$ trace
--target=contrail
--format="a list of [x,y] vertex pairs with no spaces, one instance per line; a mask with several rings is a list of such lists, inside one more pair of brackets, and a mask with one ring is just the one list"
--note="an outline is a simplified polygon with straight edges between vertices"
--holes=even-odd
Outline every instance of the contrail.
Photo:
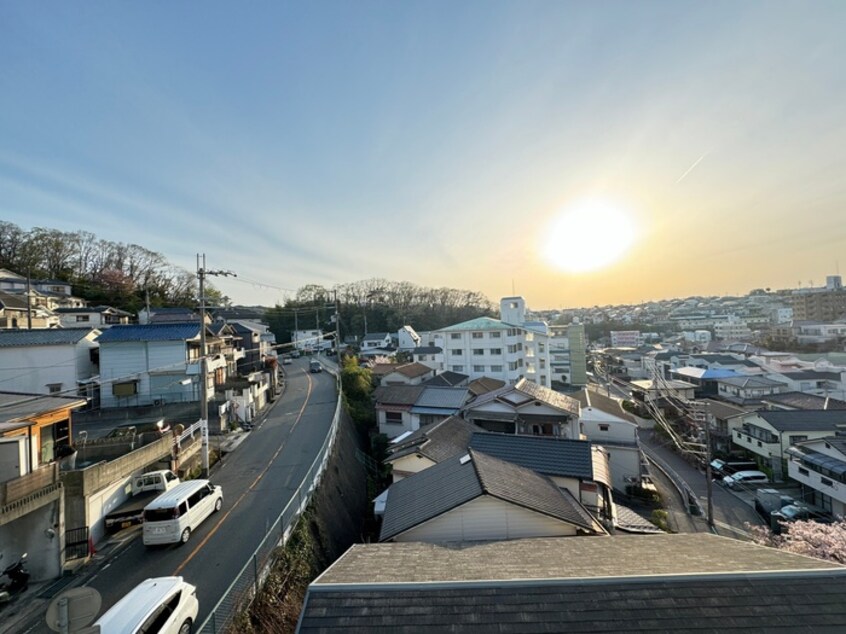
[[678,179],[676,182],[676,184],[680,183],[702,160],[706,157],[708,153],[706,152],[697,159]]

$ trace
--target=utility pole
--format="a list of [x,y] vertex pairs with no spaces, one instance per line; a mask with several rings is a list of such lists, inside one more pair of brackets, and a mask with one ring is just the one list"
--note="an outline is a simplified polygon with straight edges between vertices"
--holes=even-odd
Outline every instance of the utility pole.
[[29,267],[27,273],[26,289],[27,305],[27,330],[32,330],[32,319],[31,296],[31,275]]
[[209,475],[209,435],[208,412],[208,381],[207,358],[205,312],[206,311],[205,276],[236,276],[235,272],[219,270],[206,270],[206,261],[205,254],[202,254],[202,266],[200,254],[197,254],[197,274],[199,282],[200,316],[200,334],[201,346],[200,367],[200,409],[202,450],[202,476],[207,479]]

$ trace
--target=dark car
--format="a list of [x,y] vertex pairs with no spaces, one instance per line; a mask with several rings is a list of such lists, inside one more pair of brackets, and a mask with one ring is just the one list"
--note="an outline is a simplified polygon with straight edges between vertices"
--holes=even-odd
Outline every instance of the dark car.
[[315,373],[323,372],[322,371],[322,367],[321,365],[318,361],[314,360],[310,362],[309,367],[310,372]]
[[800,504],[791,504],[771,513],[771,528],[775,534],[780,534],[783,529],[782,524],[797,521],[805,521],[809,520],[821,523],[832,523],[833,519],[832,515],[824,510],[815,508]]

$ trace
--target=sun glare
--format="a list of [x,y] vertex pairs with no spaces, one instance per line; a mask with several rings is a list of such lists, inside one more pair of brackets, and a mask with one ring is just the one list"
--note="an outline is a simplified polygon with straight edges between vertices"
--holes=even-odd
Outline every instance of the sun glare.
[[605,200],[589,199],[580,201],[563,209],[551,223],[546,234],[542,251],[543,255],[548,262],[559,269],[572,273],[588,272],[603,268],[616,262],[624,256],[634,242],[636,235],[636,228],[631,212],[624,207]]

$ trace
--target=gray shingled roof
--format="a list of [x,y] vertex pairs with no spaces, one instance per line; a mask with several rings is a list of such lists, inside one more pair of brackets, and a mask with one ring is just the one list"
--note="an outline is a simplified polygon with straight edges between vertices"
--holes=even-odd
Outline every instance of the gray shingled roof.
[[547,478],[532,471],[470,449],[468,453],[472,459],[461,464],[463,456],[456,456],[398,482],[390,487],[379,541],[386,541],[428,520],[432,519],[485,494],[590,530],[594,530],[594,520],[568,492],[560,490]]
[[542,538],[466,544],[388,543],[354,545],[311,585],[303,608],[300,632],[339,632],[408,631],[430,633],[445,631],[518,633],[531,632],[657,632],[842,631],[846,625],[846,568],[832,563],[707,533],[622,536]]
[[483,431],[481,428],[466,420],[456,416],[451,416],[442,421],[420,428],[389,449],[390,454],[385,462],[390,462],[406,455],[419,453],[437,463],[467,452],[469,441],[473,433]]
[[584,480],[592,480],[593,473],[590,441],[538,436],[528,436],[482,432],[473,434],[468,445],[473,449],[546,475],[578,478]]
[[795,409],[814,410],[826,409],[835,410],[842,410],[846,409],[846,402],[834,398],[830,398],[794,391],[773,395],[769,395],[760,399],[764,403],[768,403],[782,405]]
[[764,388],[773,387],[786,387],[786,384],[778,381],[756,376],[747,376],[745,377],[732,377],[716,379],[716,383],[731,385],[745,389],[750,388],[756,388],[760,387]]
[[425,381],[423,384],[427,386],[446,386],[444,387],[456,386],[466,381],[469,377],[469,375],[459,373],[451,371],[444,371]]
[[0,330],[0,347],[36,346],[47,345],[76,344],[96,329],[87,327],[85,328],[65,328],[22,330]]
[[757,415],[768,423],[779,432],[790,431],[818,431],[835,430],[838,424],[846,424],[846,410],[796,410],[788,411],[762,410],[757,412]]
[[[475,400],[468,403],[467,409],[472,409],[482,404],[498,399],[502,400],[509,395],[514,396],[516,392],[524,396],[526,401],[535,400],[575,415],[579,414],[579,402],[572,398],[523,378],[513,386],[504,384],[496,389],[479,395]],[[473,391],[473,384],[467,387]]]
[[6,292],[0,292],[0,305],[10,309],[25,310],[29,307],[25,296]]
[[373,393],[373,398],[377,405],[404,405],[411,406],[416,402],[422,392],[425,388],[421,385],[409,386],[411,385],[393,385],[389,386],[381,386],[376,388]]
[[74,396],[62,396],[12,392],[0,392],[0,424],[10,421],[24,419],[48,412],[68,407],[75,409],[86,405],[86,399]]
[[517,634],[542,632],[593,633],[642,632],[652,634],[672,634],[728,632],[846,632],[846,607],[842,597],[846,591],[846,576],[818,574],[787,579],[758,579],[634,580],[583,584],[575,582],[541,583],[504,583],[491,587],[464,584],[442,587],[359,589],[323,589],[316,586],[308,595],[298,630],[299,634],[338,632],[349,634],[370,634],[374,632],[412,632],[419,634],[447,632]]
[[414,405],[416,407],[443,408],[453,408],[457,410],[466,402],[469,397],[469,392],[466,388],[460,387],[442,387],[425,385],[423,390]]

